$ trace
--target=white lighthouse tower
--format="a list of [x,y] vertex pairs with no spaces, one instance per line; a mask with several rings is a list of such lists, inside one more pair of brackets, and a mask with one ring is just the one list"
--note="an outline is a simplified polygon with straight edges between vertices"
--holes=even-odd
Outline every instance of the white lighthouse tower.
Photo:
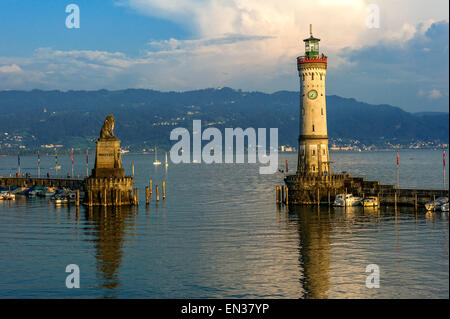
[[327,65],[327,57],[319,53],[319,39],[312,36],[312,25],[310,25],[310,37],[303,40],[305,43],[305,55],[297,57],[297,64],[300,80],[300,131],[299,140],[298,169],[297,174],[303,176],[328,176],[330,173],[326,111],[325,81]]

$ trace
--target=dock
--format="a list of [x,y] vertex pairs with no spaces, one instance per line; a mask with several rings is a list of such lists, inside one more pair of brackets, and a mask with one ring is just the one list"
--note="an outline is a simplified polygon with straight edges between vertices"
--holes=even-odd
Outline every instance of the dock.
[[377,181],[368,181],[363,177],[354,177],[349,174],[333,174],[329,176],[322,175],[306,176],[295,174],[284,177],[287,188],[286,196],[290,204],[299,205],[332,205],[334,201],[335,196],[339,194],[352,194],[356,196],[364,198],[370,196],[374,196],[378,197],[380,206],[398,206],[423,207],[425,203],[432,201],[440,197],[449,197],[449,190],[440,189],[436,190],[430,189],[412,189],[398,188],[393,185],[384,185]]
[[6,188],[11,187],[29,187],[36,186],[45,187],[66,188],[74,190],[86,191],[86,186],[85,179],[71,178],[40,178],[28,177],[30,178],[22,177],[0,177],[0,187]]

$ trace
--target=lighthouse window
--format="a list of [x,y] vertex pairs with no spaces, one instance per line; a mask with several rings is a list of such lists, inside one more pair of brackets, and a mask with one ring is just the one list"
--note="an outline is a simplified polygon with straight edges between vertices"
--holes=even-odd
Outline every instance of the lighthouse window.
[[321,108],[321,115],[323,115],[323,108]]
[[312,130],[314,133],[315,129],[314,125],[312,125],[312,126]]
[[320,74],[320,80],[322,80],[322,74]]
[[314,80],[314,73],[312,73],[312,80]]
[[315,150],[313,148],[312,152],[312,156],[315,156]]
[[313,171],[315,171],[315,165],[313,165],[312,168]]

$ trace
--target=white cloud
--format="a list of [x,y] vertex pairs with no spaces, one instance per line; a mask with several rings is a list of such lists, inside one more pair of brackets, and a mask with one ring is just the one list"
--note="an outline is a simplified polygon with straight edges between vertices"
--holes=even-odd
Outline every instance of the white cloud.
[[0,72],[3,73],[13,73],[22,72],[22,69],[16,64],[12,64],[10,65],[6,65],[0,66]]
[[[0,89],[12,88],[75,89],[119,89],[130,87],[166,90],[184,90],[209,87],[229,86],[249,90],[259,90],[271,92],[284,89],[297,91],[298,85],[295,57],[304,53],[303,39],[309,36],[309,24],[313,23],[313,34],[321,39],[321,51],[329,56],[329,75],[338,74],[346,67],[359,65],[350,56],[342,53],[344,47],[349,52],[362,48],[381,44],[399,48],[418,34],[424,34],[433,21],[448,20],[448,1],[444,0],[401,0],[395,1],[379,0],[182,0],[119,0],[118,4],[129,7],[143,14],[171,21],[190,29],[193,39],[170,39],[142,43],[143,53],[138,57],[132,57],[120,52],[85,50],[65,51],[47,48],[39,48],[28,58],[0,57],[0,68],[19,66],[23,72],[0,73]],[[380,7],[380,28],[366,28],[367,6],[374,2]],[[426,90],[424,97],[438,96],[430,92],[430,88],[437,88],[439,94],[447,96],[446,90],[432,83]],[[326,89],[333,90],[333,83],[329,83]],[[427,48],[436,49],[427,43]],[[401,81],[396,78],[390,81]]]
[[442,95],[440,91],[436,89],[432,89],[429,94],[429,98],[434,99],[440,98]]

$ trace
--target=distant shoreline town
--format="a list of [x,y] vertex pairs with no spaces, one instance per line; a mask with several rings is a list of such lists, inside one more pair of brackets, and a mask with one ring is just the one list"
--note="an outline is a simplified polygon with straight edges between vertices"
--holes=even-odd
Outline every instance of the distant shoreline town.
[[[386,151],[395,149],[434,150],[441,150],[450,146],[446,143],[435,142],[429,141],[416,141],[406,144],[396,144],[388,142],[384,145],[365,145],[356,140],[350,142],[346,142],[330,139],[330,151],[360,152],[371,151]],[[24,155],[32,155],[39,154],[44,156],[47,155],[52,156],[56,153],[59,155],[79,154],[85,154],[87,149],[89,153],[94,152],[94,148],[74,148],[66,147],[61,144],[44,144],[39,147],[26,147],[25,145],[21,145],[18,147],[11,147],[9,143],[1,143],[0,139],[0,155],[15,155],[19,154]],[[152,154],[155,150],[153,147],[140,149],[125,145],[120,152],[123,154]],[[279,153],[297,153],[297,147],[286,145],[280,145],[278,149]],[[171,148],[156,145],[157,149],[162,152],[169,152]]]

